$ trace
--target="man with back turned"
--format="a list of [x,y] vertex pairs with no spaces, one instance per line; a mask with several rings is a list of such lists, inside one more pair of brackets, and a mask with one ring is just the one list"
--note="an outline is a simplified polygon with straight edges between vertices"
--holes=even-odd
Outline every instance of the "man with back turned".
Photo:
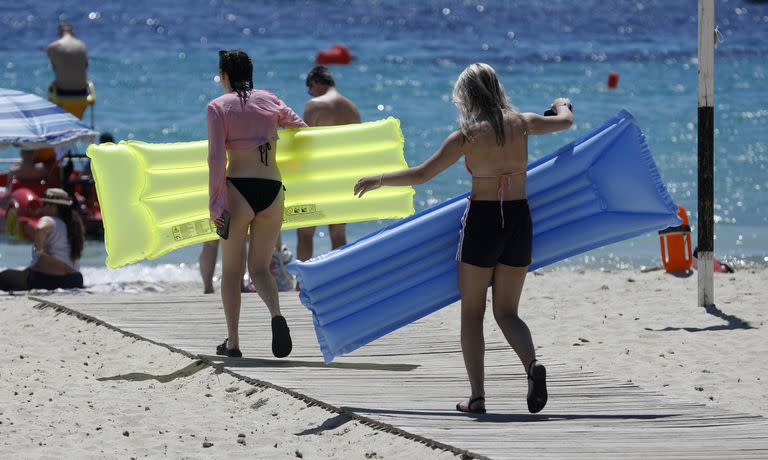
[[[308,92],[312,97],[305,106],[303,119],[310,126],[328,126],[360,123],[360,115],[358,109],[354,103],[343,95],[336,87],[333,77],[327,67],[320,65],[313,68],[308,74],[306,80]],[[313,238],[315,231],[315,227],[297,228],[297,260],[304,261],[310,259],[313,254]],[[333,250],[346,244],[345,223],[328,225]]]

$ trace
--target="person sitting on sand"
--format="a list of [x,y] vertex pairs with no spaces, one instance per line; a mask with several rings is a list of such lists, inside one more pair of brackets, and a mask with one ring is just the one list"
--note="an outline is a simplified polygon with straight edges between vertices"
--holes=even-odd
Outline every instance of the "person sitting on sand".
[[497,324],[525,367],[529,384],[527,402],[530,413],[540,412],[547,402],[546,368],[537,361],[530,330],[518,314],[519,300],[532,255],[532,221],[526,195],[527,144],[529,135],[540,135],[568,129],[573,121],[568,99],[558,98],[550,105],[557,115],[547,117],[532,113],[521,113],[509,103],[493,68],[485,63],[473,63],[462,72],[453,90],[453,100],[459,111],[460,129],[450,134],[439,149],[421,165],[404,170],[360,178],[353,190],[360,198],[367,192],[383,186],[406,186],[424,183],[453,164],[464,156],[467,169],[472,176],[472,193],[461,223],[460,243],[457,251],[458,283],[461,296],[461,346],[471,388],[470,398],[455,405],[458,412],[485,413],[483,320],[488,286],[493,285],[493,311]]
[[43,215],[35,228],[32,251],[32,261],[25,270],[6,270],[0,273],[0,291],[14,291],[34,289],[46,289],[51,290],[60,288],[69,289],[83,287],[83,278],[79,270],[79,262],[84,246],[84,228],[78,213],[73,210],[71,198],[62,188],[48,188],[41,199],[43,203]]

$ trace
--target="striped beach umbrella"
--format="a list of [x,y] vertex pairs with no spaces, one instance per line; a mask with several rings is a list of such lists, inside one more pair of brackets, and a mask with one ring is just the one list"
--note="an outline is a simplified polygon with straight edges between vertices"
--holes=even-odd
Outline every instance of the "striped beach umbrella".
[[87,126],[81,120],[52,103],[36,95],[14,90],[0,88],[0,150],[12,146],[24,149],[36,149],[53,147],[59,157],[76,143],[90,143],[94,142],[98,133]]

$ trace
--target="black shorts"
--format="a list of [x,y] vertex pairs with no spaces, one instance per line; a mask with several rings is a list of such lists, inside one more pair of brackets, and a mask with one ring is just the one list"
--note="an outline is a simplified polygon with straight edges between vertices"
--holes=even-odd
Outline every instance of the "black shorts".
[[[532,244],[532,224],[530,212],[527,200],[501,201],[469,201],[462,222],[457,260],[466,263],[480,267],[493,267],[498,263],[515,267],[525,267],[531,264]],[[502,207],[504,224],[502,227]]]
[[33,270],[29,270],[29,274],[27,280],[27,289],[40,289],[53,290],[61,288],[66,289],[83,288],[83,277],[80,271],[65,275],[51,275],[38,272]]

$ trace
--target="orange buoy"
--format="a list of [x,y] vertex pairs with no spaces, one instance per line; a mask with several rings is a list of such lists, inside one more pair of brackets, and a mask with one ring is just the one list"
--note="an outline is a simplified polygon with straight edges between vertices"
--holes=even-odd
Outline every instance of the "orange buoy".
[[318,52],[316,59],[316,63],[321,65],[334,64],[349,64],[354,57],[346,46],[342,45],[333,45],[330,49]]
[[607,83],[608,88],[616,88],[618,84],[619,77],[619,73],[614,71],[612,71],[608,74],[608,78]]
[[688,271],[692,268],[691,231],[685,209],[678,204],[678,215],[683,221],[682,225],[665,229],[658,232],[659,234],[662,262],[666,271],[671,273]]

